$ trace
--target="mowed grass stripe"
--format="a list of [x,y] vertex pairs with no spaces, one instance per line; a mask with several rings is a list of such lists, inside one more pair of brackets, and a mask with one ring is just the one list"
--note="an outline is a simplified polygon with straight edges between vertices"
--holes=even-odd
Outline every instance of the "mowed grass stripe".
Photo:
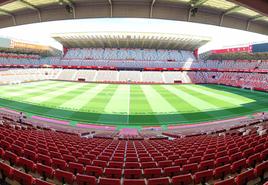
[[193,85],[191,86],[183,86],[186,88],[205,95],[208,96],[214,100],[216,101],[214,102],[220,102],[223,107],[232,107],[246,103],[253,102],[254,100],[240,96],[238,96],[235,94],[229,93],[225,95],[218,93],[215,92],[211,89],[206,87],[206,89],[203,88],[205,87],[198,85]]
[[199,98],[198,96],[192,95],[187,92],[188,91],[184,89],[183,86],[168,86],[168,85],[164,87],[167,89],[167,90],[184,98],[187,103],[191,105],[197,109],[201,110],[202,111],[216,109],[219,107],[215,105],[207,102],[207,101],[204,100]]
[[42,81],[38,82],[32,82],[19,84],[9,85],[2,85],[0,86],[1,88],[0,87],[1,92],[8,92],[12,91],[11,92],[15,91],[19,88],[21,91],[25,90],[29,90],[29,88],[38,88],[48,85],[52,84],[56,84],[59,82],[51,81]]
[[130,88],[130,114],[128,118],[128,124],[135,125],[157,125],[159,124],[159,120],[157,118],[156,114],[151,113],[153,112],[153,111],[140,85],[131,85]]
[[33,85],[12,85],[13,87],[12,89],[8,89],[4,88],[7,86],[1,86],[0,90],[1,94],[1,96],[12,97],[19,96],[23,96],[23,95],[32,93],[48,89],[56,85],[61,85],[62,87],[62,84],[56,83],[48,83],[36,84],[36,83]]
[[153,86],[147,85],[141,85],[141,87],[145,96],[147,99],[154,113],[160,114],[171,113],[175,113],[177,112],[176,108],[175,108],[159,94],[156,90],[151,87]]
[[27,99],[26,101],[29,101],[35,103],[40,103],[47,102],[56,97],[59,97],[65,94],[66,93],[67,93],[80,88],[86,85],[82,83],[77,83],[79,84],[67,84],[60,89],[60,90],[48,92],[40,95],[39,96],[35,96]]
[[105,113],[105,108],[107,104],[111,98],[114,94],[115,90],[117,89],[118,85],[114,85],[108,84],[104,89],[91,99],[82,107],[79,109],[81,110],[98,113]]
[[[83,86],[79,86],[79,87],[66,92],[62,94],[57,95],[59,96],[54,96],[47,100],[42,102],[43,105],[46,105],[50,107],[60,108],[61,105],[64,104],[70,100],[77,97],[82,93],[80,92],[84,92],[87,91],[90,87],[90,89],[94,86],[90,84],[83,84]],[[67,107],[67,109],[71,110],[75,110],[78,111],[77,106],[79,106],[79,104],[75,104],[77,105]]]
[[130,90],[130,86],[128,85],[119,85],[117,89],[115,90],[114,94],[110,100],[107,104],[105,108],[105,113],[109,113],[120,114],[128,115],[129,113],[129,106]]
[[70,107],[77,110],[78,111],[83,111],[83,107],[88,104],[88,102],[96,96],[108,86],[107,84],[91,84],[85,87],[87,88],[87,89],[79,94],[78,93],[76,97],[71,98],[65,102],[60,105],[59,108],[65,109],[69,109]]
[[28,101],[27,102],[27,98],[30,98],[35,96],[39,96],[52,91],[57,91],[58,89],[63,87],[67,85],[66,84],[62,84],[58,83],[59,84],[52,84],[45,86],[41,86],[43,87],[29,89],[28,91],[23,90],[22,92],[20,89],[21,88],[18,88],[15,95],[9,94],[10,93],[2,94],[3,96],[4,97],[8,99],[20,101],[25,102],[32,103]]

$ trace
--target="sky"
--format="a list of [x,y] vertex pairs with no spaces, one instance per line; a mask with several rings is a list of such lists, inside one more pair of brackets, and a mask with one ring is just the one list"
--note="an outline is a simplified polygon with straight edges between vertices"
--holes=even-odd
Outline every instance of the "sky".
[[152,32],[169,33],[188,34],[192,35],[210,37],[211,41],[199,49],[200,53],[214,49],[220,49],[228,47],[242,46],[254,43],[268,42],[268,36],[258,34],[239,30],[195,23],[176,21],[152,19],[121,18],[100,18],[96,19],[91,19],[69,20],[38,23],[0,29],[0,37],[6,37],[48,45],[61,49],[63,48],[60,43],[51,38],[51,34],[56,33],[81,32],[115,31],[140,32]]

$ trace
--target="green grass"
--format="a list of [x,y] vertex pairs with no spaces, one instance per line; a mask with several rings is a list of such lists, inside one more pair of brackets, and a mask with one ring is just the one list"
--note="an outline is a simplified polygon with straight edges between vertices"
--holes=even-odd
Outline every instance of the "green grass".
[[135,126],[164,125],[186,123],[194,123],[222,119],[251,114],[256,112],[268,110],[268,94],[263,92],[252,91],[218,85],[194,85],[190,84],[180,85],[129,85],[107,84],[66,82],[52,81],[41,81],[16,85],[10,85],[0,86],[0,106],[26,112],[31,114],[73,121],[73,123],[79,122],[84,123],[94,123],[134,127]]

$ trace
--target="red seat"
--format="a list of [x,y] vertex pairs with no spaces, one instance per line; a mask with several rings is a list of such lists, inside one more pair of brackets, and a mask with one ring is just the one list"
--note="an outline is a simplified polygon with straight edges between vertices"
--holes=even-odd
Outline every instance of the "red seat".
[[238,175],[235,179],[236,184],[239,185],[243,185],[249,182],[250,181],[255,179],[256,177],[254,173],[254,170],[252,169],[247,171],[246,171]]
[[37,178],[36,180],[35,178],[35,185],[54,185],[52,183],[45,181],[42,180]]
[[214,185],[236,185],[235,180],[234,178],[229,178],[231,179],[227,179],[222,181],[215,182]]
[[172,177],[180,174],[180,166],[171,166],[173,167],[168,167],[164,168],[164,175],[167,176]]
[[222,156],[224,157],[217,158],[215,162],[215,165],[216,167],[225,165],[230,163],[229,157],[227,156]]
[[237,161],[232,164],[231,168],[234,173],[237,172],[235,173],[240,173],[242,169],[243,169],[247,167],[246,160],[247,159],[242,159],[238,161]]
[[45,165],[50,166],[51,166],[52,162],[51,158],[49,156],[41,154],[38,154],[37,157],[37,162],[38,162]]
[[261,156],[262,160],[268,160],[268,148],[266,149],[265,150],[261,152]]
[[161,176],[161,168],[146,168],[148,169],[144,169],[144,176],[147,178],[156,178]]
[[187,158],[179,158],[181,159],[177,159],[174,161],[174,165],[178,166],[182,166],[186,164],[187,164]]
[[257,176],[261,178],[263,181],[264,175],[264,174],[268,172],[268,161],[265,161],[259,164],[255,167],[254,172],[256,175]]
[[123,162],[118,162],[110,161],[108,165],[109,168],[118,168],[122,169],[123,167]]
[[201,161],[199,165],[199,171],[210,169],[213,169],[214,167],[214,160],[208,160],[204,161]]
[[97,184],[96,179],[96,177],[92,176],[85,175],[81,174],[77,174],[76,177],[76,181],[77,185],[95,185]]
[[69,165],[69,171],[76,175],[78,173],[83,174],[84,173],[84,169],[83,164],[76,163],[72,162],[70,162]]
[[43,177],[43,179],[52,178],[54,173],[54,170],[49,166],[44,165],[40,163],[37,163],[36,165],[36,169],[37,173]]
[[96,166],[104,168],[107,167],[107,162],[106,161],[98,160],[93,160],[92,164],[94,165],[92,166]]
[[213,170],[209,169],[209,170],[202,171],[200,172],[196,172],[194,176],[194,180],[196,184],[202,183],[203,184],[208,181],[212,179],[213,177]]
[[99,181],[99,185],[120,185],[120,179],[105,178],[101,177]]
[[15,165],[17,163],[18,159],[17,155],[9,151],[6,151],[3,156],[3,159],[9,162],[11,166]]
[[104,173],[106,177],[111,178],[121,178],[122,174],[122,169],[114,168],[105,168]]
[[146,185],[146,183],[144,179],[123,179],[123,185]]
[[103,173],[103,169],[101,167],[95,166],[87,165],[85,171],[86,174],[89,175],[97,177],[101,176]]
[[37,157],[36,153],[30,150],[26,149],[24,149],[24,155],[23,156],[28,159],[35,162],[36,161],[36,157]]
[[136,157],[127,157],[126,160],[126,162],[138,162],[138,158]]
[[17,145],[13,144],[10,149],[12,152],[19,156],[22,156],[23,154],[23,148]]
[[228,165],[221,166],[214,169],[214,176],[216,179],[220,179],[219,178],[223,180],[226,175],[231,173],[231,166],[230,164],[226,164]]
[[186,185],[191,184],[193,183],[193,179],[191,174],[184,174],[186,175],[181,175],[172,177],[172,184],[175,185]]
[[192,156],[194,157],[190,157],[188,161],[188,163],[200,163],[201,160],[201,156]]
[[76,162],[76,158],[73,156],[67,154],[63,154],[62,156],[63,158],[67,163],[72,162]]
[[261,154],[257,153],[255,154],[254,154],[248,157],[247,161],[246,161],[248,166],[255,167],[256,164],[261,161],[260,155]]
[[182,169],[182,173],[184,174],[191,173],[195,173],[198,169],[198,164],[196,163],[191,164],[183,165]]
[[125,164],[125,168],[128,169],[133,169],[140,168],[140,163],[136,162],[126,162]]
[[60,154],[62,153],[56,152],[51,151],[50,154],[51,158],[54,158],[63,159],[62,155]]
[[146,185],[169,185],[169,178],[167,177],[162,177],[158,178],[148,179],[148,184]]
[[2,177],[2,179],[6,179],[4,178],[7,177],[11,179],[13,174],[13,171],[14,169],[8,165],[2,162],[0,162],[0,170]]
[[156,168],[157,167],[157,163],[155,162],[143,162],[142,161],[141,166],[143,169],[148,168]]
[[34,182],[34,180],[32,176],[28,174],[22,172],[15,169],[14,168],[13,175],[13,179],[18,182],[21,184],[19,185],[32,185]]
[[167,160],[163,161],[159,161],[158,163],[158,167],[163,168],[167,167],[172,166],[172,160]]
[[142,170],[140,169],[125,169],[124,172],[124,177],[128,179],[138,179],[142,177]]
[[248,158],[250,156],[254,154],[254,149],[253,148],[249,148],[247,149],[243,152],[243,156],[244,158]]
[[240,160],[242,157],[242,153],[241,152],[237,152],[237,153],[231,155],[230,157],[230,161],[233,162]]
[[151,157],[141,157],[140,160],[140,162],[152,162],[153,160],[153,158]]
[[67,164],[66,161],[60,159],[54,158],[52,160],[52,164],[53,168],[58,169],[65,170],[67,168]]
[[91,165],[91,160],[86,158],[80,157],[78,157],[78,163],[85,165],[83,166],[90,165]]
[[75,176],[70,172],[65,171],[57,169],[56,171],[55,169],[55,178],[63,184],[68,183],[68,184],[72,184],[74,182]]
[[22,166],[24,169],[27,174],[30,170],[31,171],[34,172],[35,170],[35,163],[32,161],[22,157],[21,156],[18,160],[17,164],[18,166]]

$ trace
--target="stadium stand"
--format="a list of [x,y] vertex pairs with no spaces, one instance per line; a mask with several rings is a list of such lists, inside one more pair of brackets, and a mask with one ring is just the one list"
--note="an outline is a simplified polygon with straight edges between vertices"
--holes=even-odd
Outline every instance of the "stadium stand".
[[[267,133],[260,135],[259,127],[267,131],[268,126],[267,122],[257,122],[253,124],[242,125],[243,130],[239,127],[233,127],[232,129],[218,133],[191,136],[190,134],[180,138],[146,140],[143,138],[140,140],[121,140],[101,138],[97,135],[93,138],[85,138],[79,135],[45,129],[27,124],[19,124],[15,120],[9,119],[1,115],[0,135],[1,139],[0,145],[1,157],[0,167],[1,175],[1,183],[11,184],[16,183],[28,185],[35,184],[125,184],[133,183],[142,184],[232,184],[236,185],[253,184],[262,184],[268,179],[268,165],[267,161],[268,157],[268,140]],[[250,133],[245,131],[250,129]]]

